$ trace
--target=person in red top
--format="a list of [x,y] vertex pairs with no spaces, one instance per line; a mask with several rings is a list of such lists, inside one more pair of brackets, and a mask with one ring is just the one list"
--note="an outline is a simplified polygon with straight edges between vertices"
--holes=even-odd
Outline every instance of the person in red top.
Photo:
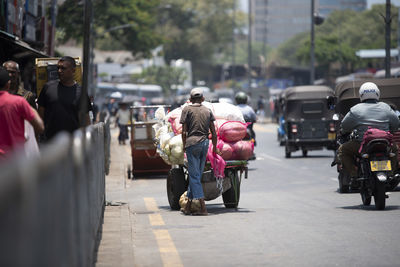
[[10,88],[10,79],[8,71],[0,66],[0,159],[5,157],[17,147],[21,146],[25,143],[24,126],[24,120],[28,120],[38,134],[44,131],[44,125],[39,115],[28,103],[23,97],[19,96],[13,95],[8,92]]

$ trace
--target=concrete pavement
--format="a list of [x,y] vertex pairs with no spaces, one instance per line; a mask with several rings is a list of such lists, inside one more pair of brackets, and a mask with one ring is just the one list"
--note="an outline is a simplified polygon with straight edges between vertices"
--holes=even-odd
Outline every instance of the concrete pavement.
[[129,207],[124,201],[124,193],[126,186],[126,169],[129,163],[131,165],[130,147],[129,143],[123,146],[118,145],[117,135],[118,129],[111,129],[111,161],[110,172],[106,179],[106,198],[107,204],[105,208],[103,227],[100,244],[98,250],[96,266],[133,266],[133,248],[132,231],[133,227]]

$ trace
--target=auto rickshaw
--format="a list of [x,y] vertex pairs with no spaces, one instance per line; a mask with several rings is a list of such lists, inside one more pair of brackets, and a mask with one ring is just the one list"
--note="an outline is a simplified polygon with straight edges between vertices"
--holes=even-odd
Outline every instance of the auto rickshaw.
[[300,86],[290,87],[285,90],[282,96],[284,124],[285,126],[285,134],[283,142],[285,146],[285,157],[290,159],[291,153],[302,149],[302,154],[305,158],[309,150],[321,150],[324,148],[335,150],[336,146],[336,135],[335,122],[332,118],[335,111],[328,109],[327,103],[327,97],[334,95],[334,91],[329,87],[325,86],[310,85],[308,86]]
[[[359,94],[359,89],[362,84],[366,82],[372,82],[376,84],[380,90],[380,101],[384,102],[392,106],[392,108],[398,109],[400,106],[400,79],[393,78],[391,79],[368,79],[360,81],[349,81],[338,84],[335,88],[335,95],[328,100],[328,106],[334,107],[335,112],[335,116],[338,120],[336,125],[339,144],[346,141],[340,134],[340,122],[353,106],[360,103]],[[355,188],[351,188],[350,183],[350,178],[339,163],[337,165],[339,188],[339,193],[347,193]],[[389,183],[390,185],[389,191],[396,188],[400,181],[393,180]],[[400,142],[400,130],[394,133],[394,141],[399,144]],[[400,159],[400,153],[397,158]],[[332,164],[335,165],[336,161]]]

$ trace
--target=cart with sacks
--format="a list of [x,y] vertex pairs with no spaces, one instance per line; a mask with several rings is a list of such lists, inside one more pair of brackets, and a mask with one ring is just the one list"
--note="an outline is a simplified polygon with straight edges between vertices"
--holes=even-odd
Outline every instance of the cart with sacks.
[[[218,137],[217,148],[221,151],[220,155],[214,154],[210,135],[210,143],[207,156],[207,160],[201,180],[204,193],[205,201],[217,199],[221,195],[226,208],[237,208],[240,196],[240,187],[242,178],[248,178],[248,160],[253,154],[254,146],[254,142],[250,140],[244,140],[247,133],[247,125],[244,121],[242,113],[236,106],[226,103],[215,103],[203,102],[203,105],[209,108],[213,113],[216,119],[214,123]],[[191,104],[187,103],[167,114],[161,109],[157,110],[155,116],[158,122],[153,128],[155,132],[155,138],[157,147],[157,151],[163,160],[172,166],[168,174],[166,186],[168,199],[171,209],[178,210],[185,205],[187,198],[186,193],[189,183],[188,164],[183,151],[183,146],[181,134],[182,130],[182,126],[180,123],[180,116],[184,107]],[[200,208],[197,200],[193,200],[192,209]]]

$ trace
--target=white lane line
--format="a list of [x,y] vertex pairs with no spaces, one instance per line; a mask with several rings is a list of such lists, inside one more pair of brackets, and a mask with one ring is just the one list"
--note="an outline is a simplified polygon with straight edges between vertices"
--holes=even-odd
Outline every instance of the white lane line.
[[278,161],[276,162],[281,162],[282,160],[278,158],[268,155],[264,153],[262,153],[259,155],[265,158],[267,158],[271,160]]

